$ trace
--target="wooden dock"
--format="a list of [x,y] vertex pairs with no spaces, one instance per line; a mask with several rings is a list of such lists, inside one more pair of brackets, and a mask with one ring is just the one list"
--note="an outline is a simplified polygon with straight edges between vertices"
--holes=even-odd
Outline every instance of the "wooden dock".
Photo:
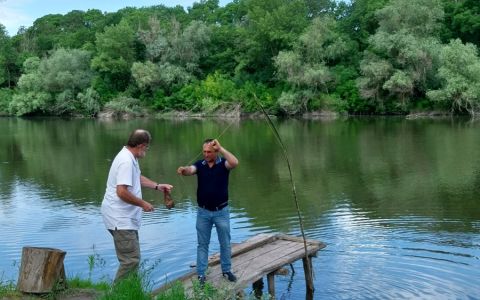
[[[222,277],[219,252],[209,257],[207,276],[207,282],[219,289],[228,291],[231,295],[241,291],[245,288],[267,275],[268,287],[268,291],[271,296],[275,296],[274,277],[275,273],[284,266],[290,264],[299,259],[303,260],[306,281],[307,287],[307,291],[313,288],[313,284],[311,274],[307,274],[307,270],[312,268],[311,261],[311,257],[316,255],[319,250],[327,246],[321,242],[313,240],[307,240],[307,260],[303,239],[293,236],[278,234],[259,234],[239,244],[232,244],[232,271],[237,277],[237,282],[231,283]],[[184,287],[187,294],[191,294],[193,290],[193,282],[197,280],[196,271],[191,271],[183,276],[165,284],[151,293],[157,295],[179,281]]]

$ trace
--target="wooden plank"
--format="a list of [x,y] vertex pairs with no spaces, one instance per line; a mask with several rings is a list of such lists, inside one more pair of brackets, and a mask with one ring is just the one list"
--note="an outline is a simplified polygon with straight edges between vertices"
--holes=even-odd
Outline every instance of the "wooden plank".
[[[207,277],[207,281],[218,288],[233,292],[241,290],[249,284],[258,280],[267,274],[271,274],[272,281],[274,272],[283,266],[305,257],[305,251],[303,239],[299,237],[290,236],[279,234],[275,235],[271,234],[259,234],[239,244],[232,245],[232,271],[236,274],[238,279],[236,283],[231,283],[223,278],[221,270],[219,253],[212,255],[209,259],[209,265]],[[196,278],[196,272],[192,271],[180,277],[152,292],[155,295],[169,287],[174,282],[181,281],[184,286],[187,293],[191,294],[193,285],[192,283]],[[311,256],[317,253],[317,251],[324,248],[326,244],[313,240],[307,240],[307,256]]]
[[[241,285],[260,279],[266,273],[276,270],[282,266],[290,263],[304,256],[304,249],[303,244],[296,242],[282,241],[278,240],[274,242],[278,245],[275,250],[266,245],[261,249],[255,249],[241,257],[242,262],[240,264],[238,261],[233,260],[234,271],[239,279],[238,284]],[[219,270],[212,269],[208,280],[214,282],[220,280],[221,276]],[[259,277],[255,277],[247,274],[257,274],[259,269],[261,272]],[[308,251],[311,253],[316,251],[315,246],[312,250],[311,246]],[[263,255],[258,256],[258,251],[262,251]],[[248,255],[248,259],[246,259],[246,255]],[[271,257],[275,257],[274,261]]]
[[[279,247],[274,250],[265,249],[264,255],[258,256],[253,253],[249,253],[253,259],[247,260],[243,260],[242,264],[233,264],[235,274],[236,272],[238,278],[237,285],[244,286],[251,282],[255,281],[259,279],[269,272],[274,271],[285,264],[288,259],[283,259],[292,253],[302,253],[303,246],[297,243],[290,242],[287,247],[284,243],[284,247]],[[215,275],[211,277],[212,282],[218,281],[221,278],[217,272]],[[279,267],[270,267],[272,264],[279,265]],[[260,269],[260,276],[253,275],[258,273]]]
[[[282,266],[304,257],[304,250],[303,245],[297,243],[296,248],[288,250],[286,249],[282,249],[284,255],[274,260],[270,260],[268,264],[261,265],[257,262],[255,265],[260,272],[254,273],[252,272],[250,276],[251,277],[255,278],[255,274],[259,274],[257,275],[262,277],[261,272],[265,273],[273,271],[281,267]],[[318,250],[314,249],[308,248],[308,253],[310,254]],[[272,256],[276,253],[272,253]]]
[[[262,246],[263,245],[271,242],[278,239],[277,235],[273,234],[259,234],[254,236],[247,240],[239,244],[232,244],[231,254],[232,258],[241,254]],[[208,266],[220,263],[220,253],[215,253],[209,257]]]
[[[220,285],[226,288],[236,291],[240,290],[248,285],[248,284],[261,278],[264,275],[254,278],[250,276],[251,273],[255,273],[260,263],[263,267],[265,263],[265,257],[269,255],[282,256],[287,249],[281,245],[274,246],[270,244],[262,246],[262,248],[256,249],[244,254],[240,257],[232,259],[233,271],[237,276],[237,281],[235,284],[227,282],[221,275],[221,266],[217,265],[210,268],[206,280],[216,287]],[[290,244],[290,248],[294,247],[294,251],[302,248],[298,243],[285,241],[281,241],[285,247],[285,243]],[[248,255],[252,258],[249,260],[245,260],[243,256]],[[264,255],[258,257],[258,251],[262,251]],[[237,263],[239,258],[243,263],[241,264]],[[273,246],[277,248],[272,251]],[[272,243],[276,243],[279,241],[275,241]],[[256,254],[251,252],[257,252]],[[230,286],[225,287],[226,285]]]
[[[245,278],[244,274],[248,274],[252,269],[256,269],[262,267],[265,263],[265,261],[273,257],[279,257],[283,255],[287,251],[293,247],[297,247],[299,245],[295,243],[291,243],[288,245],[273,245],[265,246],[260,249],[256,249],[249,252],[236,259],[232,260],[233,270],[241,281],[244,276]],[[212,277],[213,281],[218,278]]]
[[295,252],[292,252],[287,255],[281,260],[272,261],[268,266],[262,270],[256,270],[254,274],[253,272],[249,277],[256,278],[262,277],[265,273],[273,271],[279,268],[284,265],[286,260],[293,262],[293,261],[297,260],[302,257],[303,257],[303,253],[301,254],[300,255],[298,251],[293,251]]
[[[243,260],[247,257],[249,261],[254,259],[260,255],[267,255],[273,251],[280,253],[286,250],[285,246],[287,243],[291,247],[299,247],[299,244],[295,242],[275,240],[269,244],[264,244],[259,248],[245,252],[244,254],[232,258],[232,264],[234,267],[232,271],[237,274],[238,279],[237,284],[229,283],[223,278],[220,264],[216,264],[209,266],[207,276],[207,281],[218,288],[222,287],[225,289],[240,290],[234,287],[239,283],[243,285],[251,283],[250,279],[242,280],[237,270],[241,268],[236,260]],[[196,272],[192,271],[192,272],[176,280],[180,280],[184,286],[185,290],[188,290],[193,287],[192,281],[196,280]],[[168,286],[164,286],[154,291],[153,294],[155,295],[164,290],[168,289],[171,285],[170,283]]]
[[[234,260],[234,267],[241,269],[245,269],[247,265],[251,265],[251,263],[260,259],[265,259],[270,260],[273,258],[277,259],[283,255],[292,248],[300,248],[301,246],[300,244],[292,242],[288,242],[282,241],[284,242],[272,244],[264,246],[261,248],[253,250],[248,253],[246,253],[238,258]],[[257,264],[255,267],[259,267]]]
[[[251,266],[255,269],[266,269],[266,268],[270,269],[269,266],[274,263],[279,261],[285,264],[289,264],[289,258],[294,252],[298,255],[302,253],[303,246],[297,243],[293,243],[289,244],[284,244],[283,246],[276,249],[268,252],[264,255],[256,257],[250,261],[247,265],[239,266],[241,268],[250,269]],[[272,269],[268,271],[273,271]]]
[[287,242],[283,241],[283,242],[277,240],[269,244],[256,249],[254,249],[240,256],[236,257],[232,259],[232,265],[237,266],[239,269],[241,265],[245,263],[249,263],[257,257],[265,255],[269,256],[273,255],[271,253],[279,249],[281,250],[299,244],[292,242]]
[[[279,239],[294,241],[295,241],[299,242],[303,244],[303,238],[301,237],[292,236],[283,234],[278,234],[277,237]],[[319,250],[324,248],[327,246],[324,243],[316,240],[307,239],[306,241],[307,245],[317,245],[319,248]]]

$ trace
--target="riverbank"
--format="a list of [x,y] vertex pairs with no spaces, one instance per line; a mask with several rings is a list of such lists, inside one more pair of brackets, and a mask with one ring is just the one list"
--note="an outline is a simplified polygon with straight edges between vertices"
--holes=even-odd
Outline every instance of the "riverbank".
[[97,299],[101,298],[104,292],[97,290],[93,288],[72,288],[67,290],[50,294],[41,294],[37,295],[33,294],[24,294],[20,292],[16,291],[12,291],[3,295],[0,299],[3,300],[33,300],[44,299],[67,300],[90,300]]
[[[176,119],[174,120],[189,119],[204,119],[208,118],[223,119],[261,119],[265,117],[264,113],[260,111],[250,113],[241,111],[239,106],[232,109],[202,112],[182,111],[155,112],[143,111],[140,113],[136,113],[124,111],[123,112],[108,110],[103,111],[98,114],[96,118],[101,119],[121,119],[125,120],[137,118]],[[269,117],[273,119],[277,118],[294,119],[319,120],[332,120],[340,118],[357,117],[404,117],[407,119],[432,118],[465,117],[470,115],[455,115],[449,111],[428,111],[412,112],[408,114],[400,115],[353,115],[345,113],[341,113],[329,110],[321,110],[317,111],[312,111],[297,115],[279,115],[269,114]]]
[[[61,293],[55,295],[53,299],[58,300],[90,300],[99,299],[102,295],[102,293],[96,290],[92,289],[76,289],[72,290],[68,290]],[[30,295],[26,294],[24,295],[19,293],[18,295],[5,296],[0,299],[5,300],[31,300],[46,299],[50,299],[49,295]]]
[[[127,113],[116,114],[108,111],[99,114],[97,118],[101,120],[115,119],[126,120],[137,118],[149,118],[174,120],[191,119],[206,119],[210,118],[217,119],[226,119],[230,120],[235,119],[239,120],[246,119],[262,119],[266,116],[262,112],[244,113],[236,111],[218,112],[199,112],[173,111],[160,113],[144,114],[140,115]],[[408,119],[435,118],[466,117],[469,115],[454,115],[448,112],[435,111],[423,112],[419,112],[403,115],[355,115],[343,114],[331,111],[315,111],[293,116],[281,116],[269,114],[269,117],[273,119],[281,118],[286,119],[324,120],[334,120],[339,118],[362,117],[404,117]]]

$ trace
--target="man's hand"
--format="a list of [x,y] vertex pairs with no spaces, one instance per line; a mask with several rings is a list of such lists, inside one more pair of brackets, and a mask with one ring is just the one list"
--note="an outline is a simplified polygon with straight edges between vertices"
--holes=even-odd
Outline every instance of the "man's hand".
[[214,150],[216,152],[220,151],[222,148],[222,147],[218,141],[219,140],[215,139],[209,143],[210,145]]
[[182,166],[177,169],[177,173],[181,175],[186,176],[194,175],[196,172],[196,168],[193,166]]
[[154,210],[154,209],[153,205],[152,205],[146,201],[142,200],[143,201],[141,206],[143,210],[143,211],[148,212],[153,212]]
[[186,169],[187,171],[188,167],[184,167],[182,166],[177,169],[177,173],[181,175],[185,175],[184,173]]
[[161,191],[170,193],[173,188],[173,186],[169,184],[158,184],[158,190],[162,190]]

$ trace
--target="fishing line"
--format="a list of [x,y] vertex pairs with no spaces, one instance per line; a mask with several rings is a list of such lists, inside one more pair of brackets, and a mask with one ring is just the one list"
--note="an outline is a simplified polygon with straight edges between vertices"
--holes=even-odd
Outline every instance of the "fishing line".
[[306,261],[307,261],[306,265],[307,271],[313,279],[313,271],[311,267],[310,258],[308,255],[308,251],[307,246],[303,223],[298,201],[295,184],[289,159],[287,150],[276,128],[271,119],[258,99],[255,93],[253,95],[257,104],[261,109],[262,112],[266,118],[268,123],[274,134],[283,151],[283,155],[286,161],[289,173],[290,181],[292,187],[292,191],[295,204],[299,221],[301,233],[303,240]]

